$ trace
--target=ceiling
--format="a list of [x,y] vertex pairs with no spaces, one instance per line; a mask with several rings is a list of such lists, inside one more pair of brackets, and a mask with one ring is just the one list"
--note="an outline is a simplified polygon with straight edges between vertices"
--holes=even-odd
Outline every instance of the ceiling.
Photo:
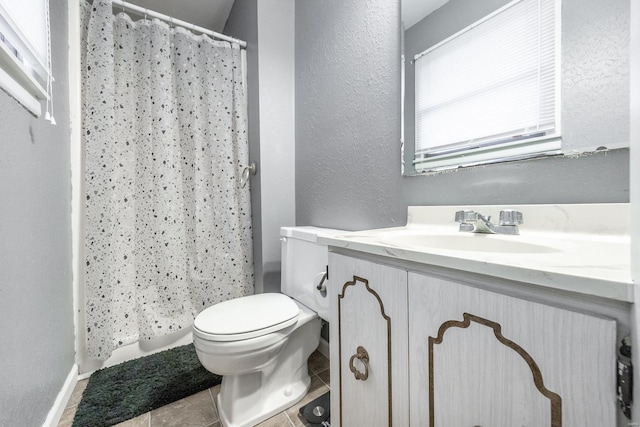
[[124,0],[131,3],[196,25],[222,33],[230,12],[233,6],[234,0]]
[[402,0],[402,22],[403,20],[405,30],[409,28],[421,20],[426,16],[449,1],[450,0]]

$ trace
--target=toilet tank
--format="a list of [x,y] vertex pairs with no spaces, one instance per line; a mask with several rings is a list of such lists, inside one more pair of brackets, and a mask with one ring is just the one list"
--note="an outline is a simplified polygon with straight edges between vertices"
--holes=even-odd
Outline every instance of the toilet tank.
[[328,247],[317,242],[318,234],[331,235],[344,233],[344,231],[307,226],[305,227],[281,227],[281,246],[282,250],[281,259],[281,292],[300,302],[314,311],[322,318],[328,321],[328,299],[326,291],[318,291],[317,287],[326,271],[328,263]]

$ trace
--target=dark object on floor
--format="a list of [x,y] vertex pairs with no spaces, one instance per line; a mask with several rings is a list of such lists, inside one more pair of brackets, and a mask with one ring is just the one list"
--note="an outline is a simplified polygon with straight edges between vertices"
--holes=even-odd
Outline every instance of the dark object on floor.
[[73,427],[102,427],[111,426],[219,384],[223,378],[209,372],[199,363],[193,344],[178,347],[97,371],[92,374],[77,409],[73,423]]
[[300,407],[299,414],[308,421],[310,426],[319,426],[328,427],[330,419],[330,392],[326,392],[326,393],[317,398],[306,405]]

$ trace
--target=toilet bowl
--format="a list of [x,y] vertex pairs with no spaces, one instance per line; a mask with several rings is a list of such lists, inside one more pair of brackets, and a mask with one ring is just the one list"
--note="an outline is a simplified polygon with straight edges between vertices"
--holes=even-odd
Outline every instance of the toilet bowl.
[[193,322],[193,338],[198,358],[206,369],[223,377],[217,403],[220,420],[225,427],[253,426],[293,405],[304,397],[310,386],[307,359],[318,346],[320,337],[321,318],[328,321],[328,300],[324,286],[326,286],[327,247],[316,243],[319,233],[332,234],[340,231],[310,227],[283,227],[281,231],[282,251],[282,293],[257,294],[219,303],[202,311]]

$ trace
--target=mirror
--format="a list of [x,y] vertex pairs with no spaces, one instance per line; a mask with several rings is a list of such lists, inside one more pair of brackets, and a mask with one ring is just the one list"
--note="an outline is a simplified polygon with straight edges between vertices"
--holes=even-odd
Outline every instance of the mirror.
[[[599,150],[624,148],[629,146],[629,48],[630,0],[561,0],[540,0],[554,2],[561,10],[560,65],[559,69],[560,93],[560,119],[561,151],[563,155],[572,155]],[[403,175],[423,174],[414,167],[415,137],[415,86],[414,57],[509,3],[509,0],[402,0],[402,67],[403,97],[401,103],[403,122],[402,145]],[[500,158],[492,162],[506,161]]]

